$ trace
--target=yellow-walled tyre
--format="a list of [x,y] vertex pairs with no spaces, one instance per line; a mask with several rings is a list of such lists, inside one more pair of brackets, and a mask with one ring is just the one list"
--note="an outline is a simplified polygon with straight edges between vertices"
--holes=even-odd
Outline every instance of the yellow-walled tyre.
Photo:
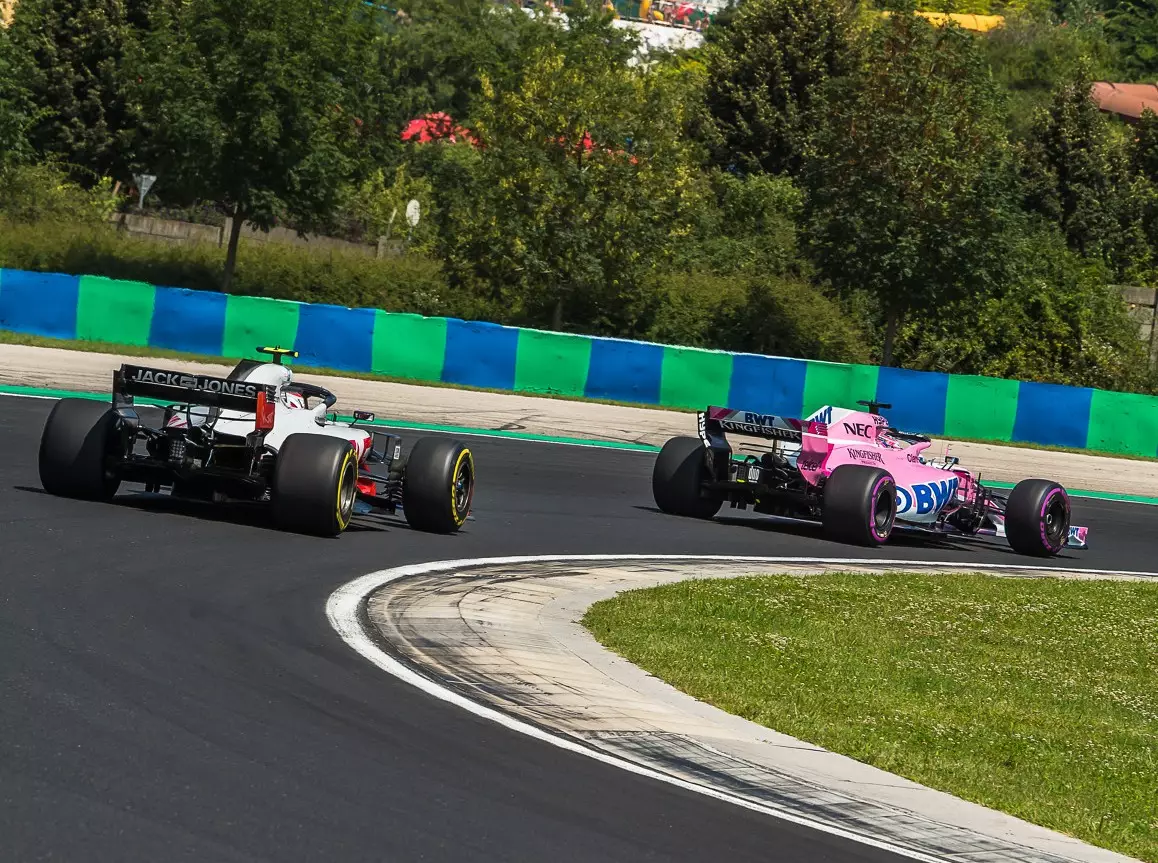
[[341,438],[307,434],[292,434],[287,437],[278,451],[271,494],[274,520],[277,526],[284,530],[321,536],[338,536],[348,527],[352,518],[357,492],[358,456],[349,441]]
[[459,442],[442,438],[422,438],[416,441],[409,454],[403,477],[403,512],[408,523],[415,529],[437,533],[452,533],[458,531],[465,522],[472,506],[475,481],[475,468],[471,451]]

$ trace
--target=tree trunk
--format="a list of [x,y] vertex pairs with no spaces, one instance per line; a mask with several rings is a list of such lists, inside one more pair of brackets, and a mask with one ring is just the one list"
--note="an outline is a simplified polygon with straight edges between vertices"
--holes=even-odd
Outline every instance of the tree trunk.
[[887,367],[892,365],[895,341],[900,322],[901,316],[899,311],[891,308],[887,313],[885,337],[882,360],[882,365]]
[[231,219],[230,232],[226,259],[223,272],[221,290],[227,294],[230,287],[235,267],[241,229],[244,221],[240,205],[235,208]]
[[552,330],[557,332],[562,330],[563,320],[563,296],[560,294],[556,299],[552,313],[551,326]]

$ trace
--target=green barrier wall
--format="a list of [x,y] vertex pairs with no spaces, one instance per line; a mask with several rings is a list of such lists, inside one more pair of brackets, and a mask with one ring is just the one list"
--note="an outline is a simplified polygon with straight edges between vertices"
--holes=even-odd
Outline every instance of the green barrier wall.
[[52,337],[161,348],[222,357],[256,357],[257,345],[292,346],[301,353],[298,364],[380,374],[405,379],[521,392],[606,399],[683,408],[702,408],[711,404],[802,418],[826,404],[853,408],[858,400],[873,399],[893,405],[884,412],[896,427],[936,435],[1074,447],[1148,456],[1158,455],[1158,397],[1045,384],[751,355],[504,327],[493,324],[168,288],[96,277],[0,270],[0,329]]

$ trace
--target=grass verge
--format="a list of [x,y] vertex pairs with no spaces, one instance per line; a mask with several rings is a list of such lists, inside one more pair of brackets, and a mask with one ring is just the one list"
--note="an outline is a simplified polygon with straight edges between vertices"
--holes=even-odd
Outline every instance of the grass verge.
[[582,621],[602,644],[691,695],[740,716],[933,787],[1149,862],[1158,862],[1158,583],[1001,578],[977,574],[934,575],[902,573],[878,576],[844,573],[802,577],[779,575],[723,580],[695,580],[622,594],[591,606]]

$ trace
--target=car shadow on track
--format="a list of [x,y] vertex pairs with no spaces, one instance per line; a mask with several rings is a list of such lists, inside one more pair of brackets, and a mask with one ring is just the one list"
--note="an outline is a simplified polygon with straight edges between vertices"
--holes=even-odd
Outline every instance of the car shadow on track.
[[[1009,556],[1020,563],[1032,565],[1045,561],[1026,557],[1016,552],[1004,542],[987,537],[976,538],[938,535],[897,530],[890,538],[885,547],[936,550],[967,553],[981,551]],[[778,535],[786,535],[819,540],[840,548],[849,548],[842,544],[826,538],[819,523],[759,514],[739,515],[720,514],[709,520],[718,524],[751,529]],[[657,514],[669,519],[678,520],[682,517],[665,514],[655,506],[635,505],[633,509]],[[1064,561],[1077,559],[1074,555],[1063,553],[1052,559]]]
[[[181,516],[214,523],[227,523],[269,532],[284,533],[275,525],[267,505],[236,502],[219,503],[139,491],[130,491],[118,494],[110,501],[101,505],[112,506],[149,513]],[[410,529],[404,521],[391,519],[387,516],[369,515],[358,515],[347,529],[347,533],[372,532],[383,533],[393,528]],[[18,491],[53,497],[42,488],[18,485],[13,487]]]

